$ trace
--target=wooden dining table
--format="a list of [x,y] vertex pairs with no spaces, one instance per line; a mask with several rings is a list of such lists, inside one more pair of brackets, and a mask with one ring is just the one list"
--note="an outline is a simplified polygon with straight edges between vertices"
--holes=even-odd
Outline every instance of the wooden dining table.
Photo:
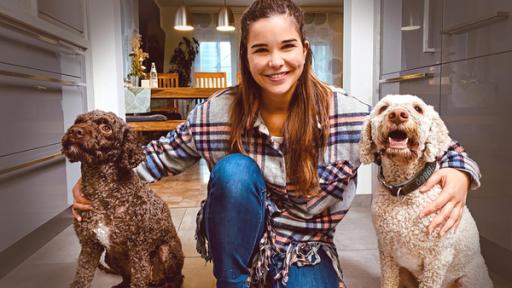
[[[215,92],[225,88],[202,88],[180,87],[175,88],[151,88],[151,99],[168,99],[181,100],[192,99],[190,100],[199,99],[206,99],[215,93]],[[128,122],[128,126],[134,131],[143,132],[147,132],[168,131],[176,129],[177,126],[186,120],[167,120],[165,121],[154,121],[132,122]]]
[[151,99],[206,99],[217,91],[225,88],[202,88],[180,87],[175,88],[151,88]]

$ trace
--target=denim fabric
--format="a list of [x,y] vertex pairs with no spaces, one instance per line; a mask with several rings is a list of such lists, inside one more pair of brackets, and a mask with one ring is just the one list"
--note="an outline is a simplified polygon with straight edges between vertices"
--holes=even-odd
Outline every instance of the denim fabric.
[[[234,287],[238,288],[247,287],[245,283],[250,273],[249,267],[251,256],[257,247],[265,229],[265,205],[266,191],[264,179],[258,165],[252,158],[239,154],[230,154],[221,159],[215,166],[211,172],[208,187],[208,195],[205,207],[205,214],[204,221],[210,252],[212,256],[214,275],[217,280],[217,287],[228,288]],[[288,288],[309,287],[320,287],[324,288],[338,287],[337,276],[328,257],[324,252],[320,250],[321,263],[313,266],[298,267],[294,264],[289,271]],[[272,265],[270,273],[275,276],[278,267],[283,265]],[[271,286],[275,288],[287,287],[277,281]],[[282,258],[273,260],[280,262]]]
[[[288,272],[288,278],[287,285],[282,284],[281,281],[274,281],[272,284],[272,288],[339,288],[339,280],[335,271],[331,260],[323,250],[319,248],[318,255],[320,256],[321,262],[315,265],[302,266],[300,267],[295,264],[291,266]],[[280,259],[276,256],[274,256],[272,265],[270,268],[272,276],[276,275],[280,266],[281,266],[284,259]]]
[[231,154],[222,158],[215,166],[211,172],[208,187],[208,195],[205,207],[205,227],[213,263],[214,276],[217,280],[217,287],[246,287],[245,282],[249,275],[249,266],[250,259],[264,232],[265,216],[265,183],[259,167],[252,158],[239,154]]

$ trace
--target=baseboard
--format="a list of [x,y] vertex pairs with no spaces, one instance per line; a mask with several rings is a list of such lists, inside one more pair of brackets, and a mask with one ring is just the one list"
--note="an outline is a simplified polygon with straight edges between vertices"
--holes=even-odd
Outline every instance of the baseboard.
[[512,258],[512,251],[504,248],[487,239],[483,237],[480,237],[480,241],[482,253],[484,257],[489,270],[497,274],[502,278],[512,283],[512,265],[509,264]]
[[69,207],[36,229],[1,252],[0,253],[0,279],[2,278],[33,254],[66,228],[72,223],[71,208]]

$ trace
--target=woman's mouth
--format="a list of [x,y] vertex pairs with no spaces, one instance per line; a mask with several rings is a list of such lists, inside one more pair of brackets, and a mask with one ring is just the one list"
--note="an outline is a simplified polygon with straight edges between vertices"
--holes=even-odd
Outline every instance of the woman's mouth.
[[264,75],[272,81],[279,81],[285,78],[286,76],[289,72],[281,72],[279,73],[275,73]]

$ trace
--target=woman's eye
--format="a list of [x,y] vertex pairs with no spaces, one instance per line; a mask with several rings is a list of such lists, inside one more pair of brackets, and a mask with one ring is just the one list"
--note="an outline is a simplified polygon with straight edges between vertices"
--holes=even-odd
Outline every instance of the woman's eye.
[[418,113],[422,114],[423,113],[423,109],[418,105],[415,105],[414,108]]
[[380,114],[385,111],[388,107],[389,106],[385,105],[381,107],[380,107],[378,111],[378,114]]
[[254,53],[258,53],[265,52],[268,50],[261,48],[259,49],[257,49],[252,52]]
[[288,45],[285,45],[281,48],[285,49],[288,49],[296,47],[294,44],[286,44]]

